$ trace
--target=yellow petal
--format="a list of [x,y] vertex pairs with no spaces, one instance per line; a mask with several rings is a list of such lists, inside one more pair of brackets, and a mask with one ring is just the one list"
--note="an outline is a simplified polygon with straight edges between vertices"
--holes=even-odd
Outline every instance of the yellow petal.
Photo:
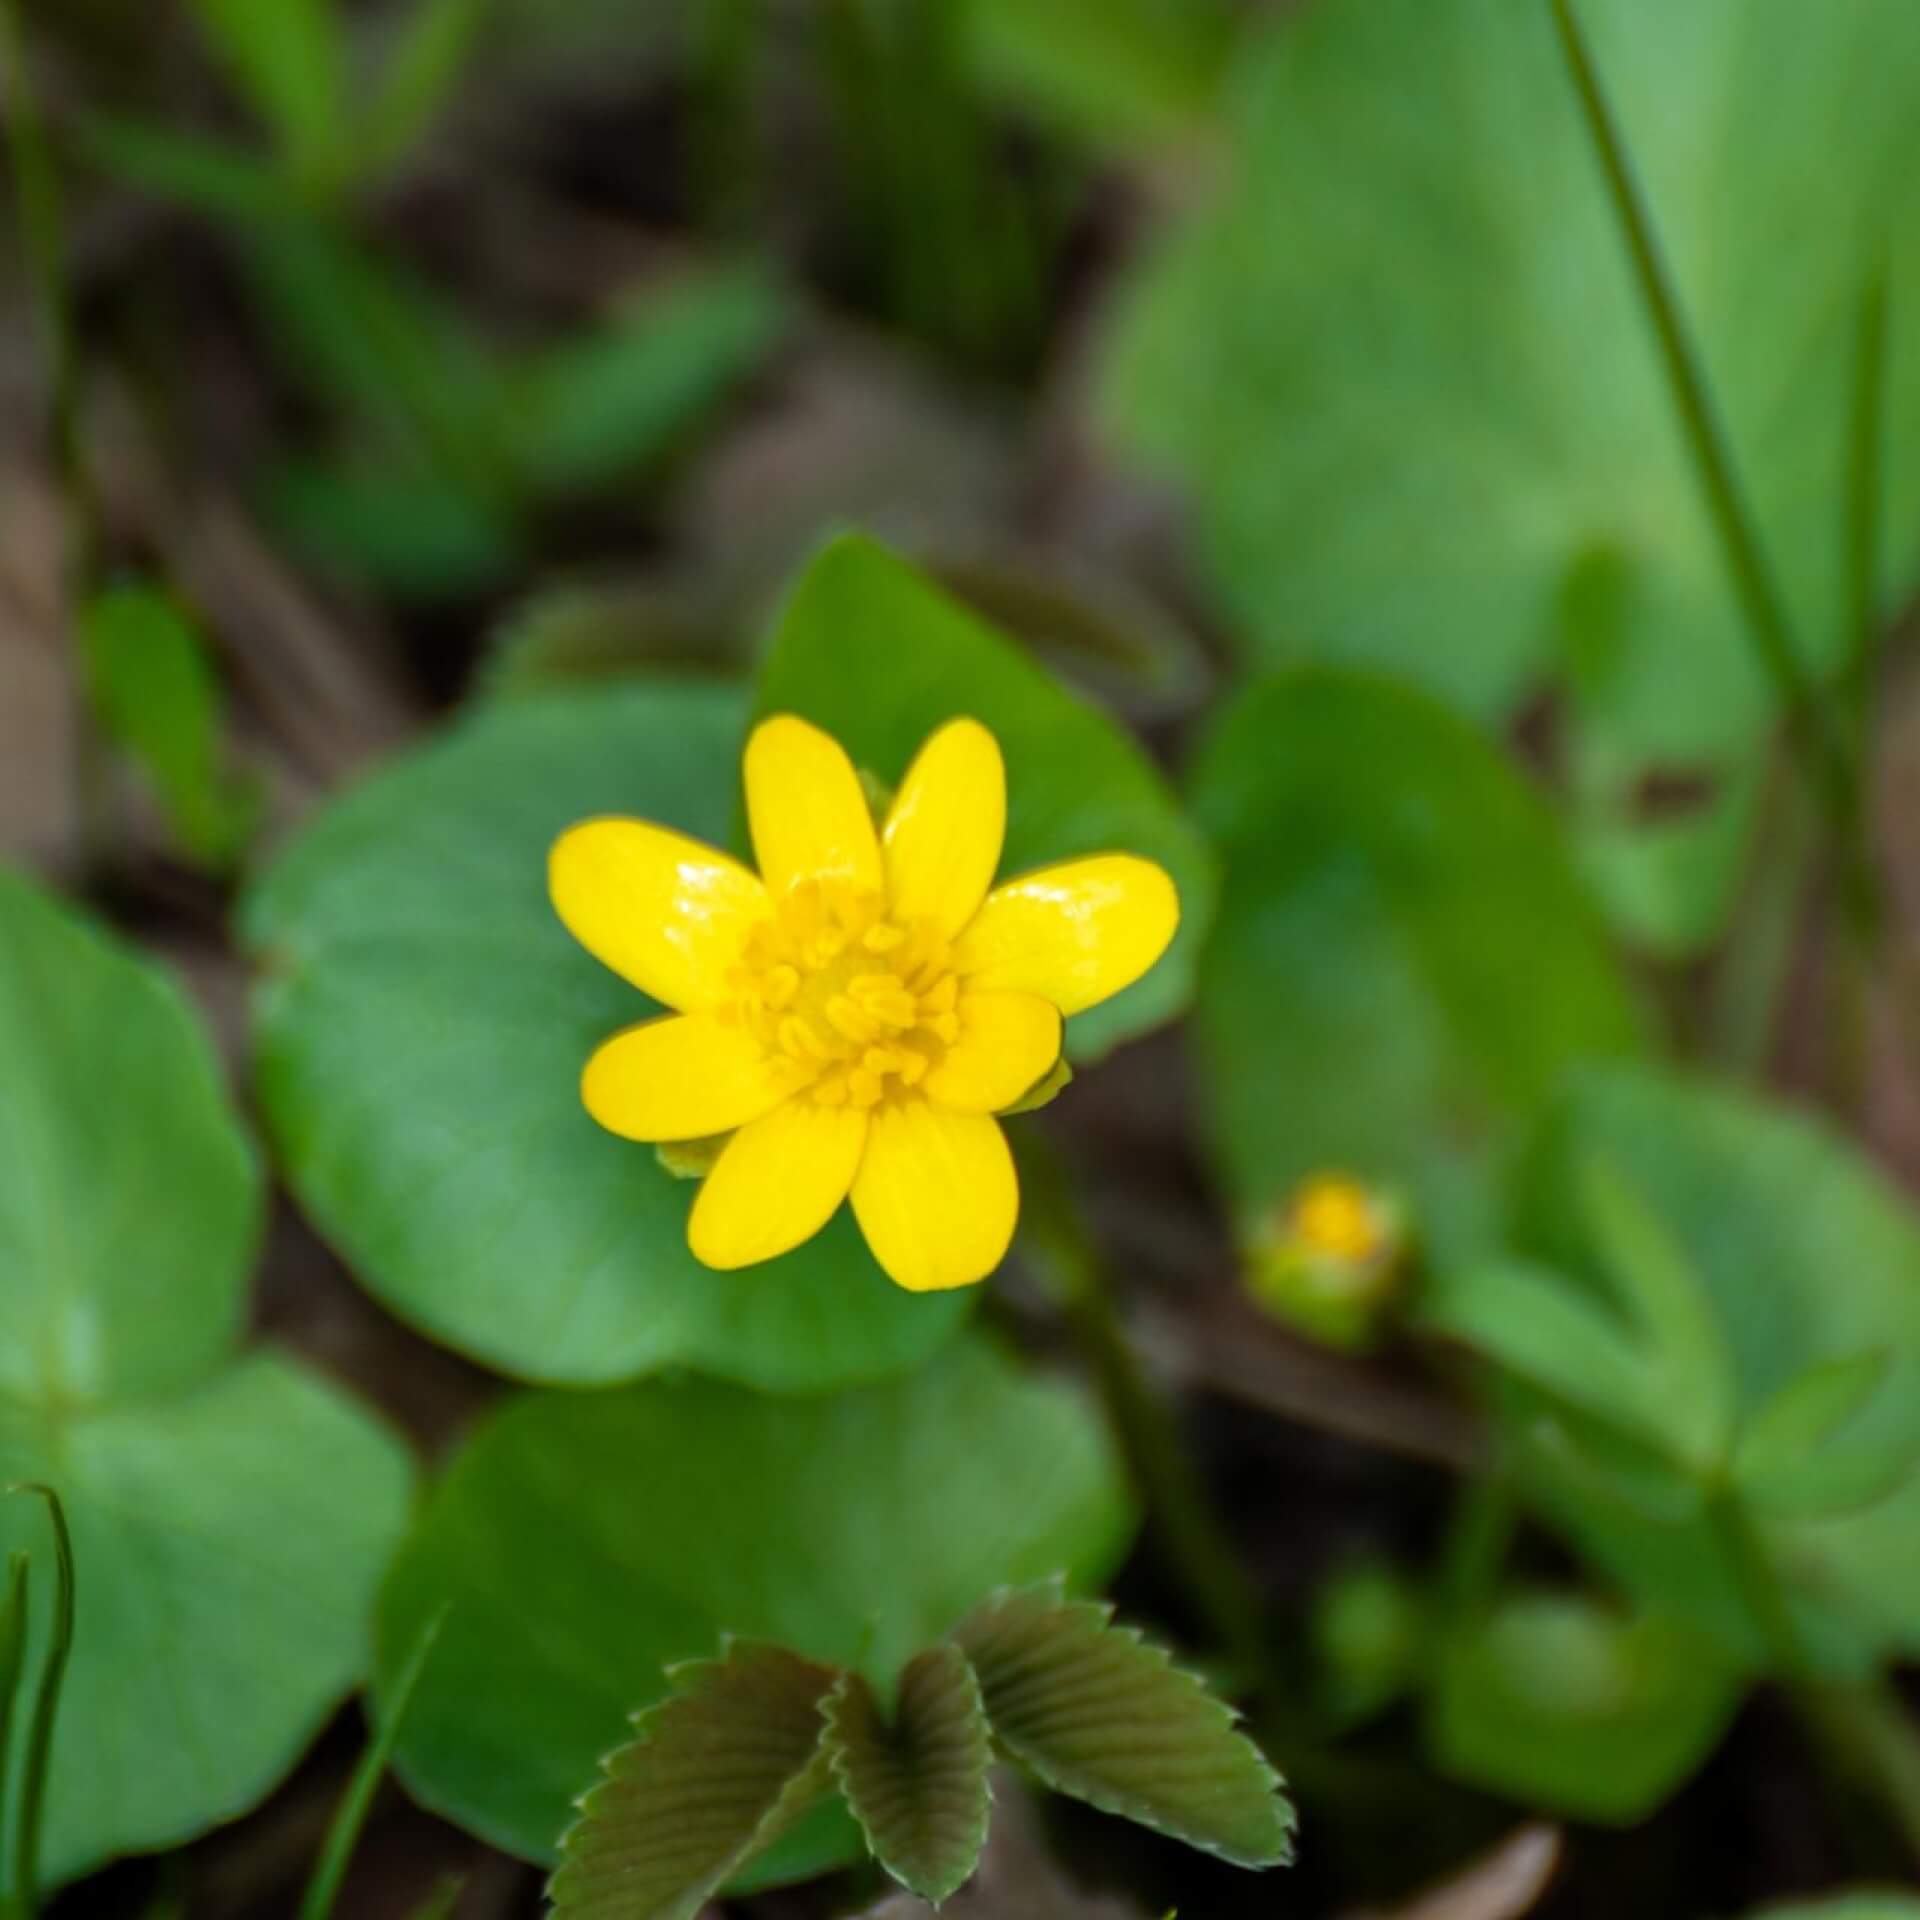
[[689,1224],[689,1244],[696,1257],[710,1268],[732,1270],[774,1258],[804,1242],[826,1225],[850,1190],[868,1133],[868,1115],[856,1109],[821,1107],[803,1097],[790,1100],[740,1130],[728,1144],[698,1193]]
[[634,819],[598,818],[578,824],[559,837],[549,856],[549,888],[555,909],[574,937],[603,963],[664,1004],[686,1012],[711,1007],[725,997],[727,971],[736,963],[747,928],[771,910],[762,883],[742,865],[703,843],[663,827]]
[[777,715],[758,725],[747,744],[744,766],[749,821],[761,875],[776,897],[798,881],[834,874],[865,888],[879,890],[883,866],[869,804],[851,761],[836,740],[793,715]]
[[1069,1016],[1112,996],[1145,974],[1169,946],[1179,923],[1179,900],[1171,878],[1155,863],[1129,855],[1109,854],[1067,862],[1023,875],[994,890],[955,946],[955,961],[976,989],[1013,989],[1041,995]]
[[940,728],[926,741],[909,769],[888,814],[883,837],[886,873],[892,912],[899,919],[930,918],[947,938],[957,934],[981,907],[1000,861],[1006,822],[1005,767],[997,741],[983,725],[970,719],[957,719]]
[[927,1097],[941,1106],[974,1113],[996,1113],[1019,1102],[1051,1072],[1061,1055],[1062,1019],[1057,1007],[1037,995],[1022,992],[976,991],[963,994],[957,1006],[961,1035],[923,1082]]
[[1012,1157],[998,1122],[988,1116],[950,1112],[918,1099],[877,1108],[852,1195],[856,1216],[876,1259],[898,1285],[915,1292],[949,1289],[981,1281],[1001,1263],[1011,1242],[1018,1211],[1018,1188]]
[[682,1141],[730,1131],[766,1114],[791,1090],[791,1082],[778,1079],[762,1045],[741,1029],[705,1013],[661,1018],[629,1029],[605,1043],[591,1058],[582,1077],[582,1098],[589,1112],[604,1128],[630,1139],[648,1142]]

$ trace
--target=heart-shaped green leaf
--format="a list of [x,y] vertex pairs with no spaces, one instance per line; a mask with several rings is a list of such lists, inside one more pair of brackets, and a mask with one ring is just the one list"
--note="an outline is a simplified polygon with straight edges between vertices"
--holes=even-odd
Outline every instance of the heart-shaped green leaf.
[[1490,1244],[1493,1172],[1569,1064],[1635,1050],[1637,1013],[1543,802],[1489,743],[1434,701],[1373,677],[1324,667],[1276,677],[1244,693],[1217,726],[1195,771],[1196,810],[1225,858],[1221,919],[1202,963],[1197,1022],[1211,1127],[1234,1200],[1249,1225],[1313,1173],[1334,1168],[1410,1196],[1415,1233],[1454,1258]]
[[528,1379],[595,1384],[681,1362],[771,1389],[821,1389],[914,1366],[944,1341],[970,1308],[968,1294],[911,1297],[885,1279],[847,1217],[791,1256],[742,1273],[714,1273],[695,1262],[684,1238],[693,1189],[660,1169],[652,1152],[601,1131],[580,1104],[579,1072],[599,1042],[646,1015],[652,1005],[573,942],[546,899],[546,851],[565,826],[596,813],[636,814],[724,843],[736,805],[744,702],[725,688],[662,680],[521,702],[483,713],[342,799],[287,851],[248,902],[246,932],[266,972],[257,1000],[261,1093],[295,1191],[364,1282],[407,1320],[485,1363]]
[[735,1642],[717,1659],[678,1667],[670,1676],[673,1692],[637,1721],[637,1738],[605,1760],[606,1778],[581,1799],[581,1817],[562,1842],[563,1862],[549,1887],[554,1912],[588,1920],[692,1920],[727,1880],[831,1790],[833,1773],[825,1758],[823,1708],[836,1683],[835,1672],[775,1647]]
[[1633,1822],[1650,1811],[1704,1760],[1721,1735],[1741,1695],[1741,1674],[1710,1639],[1663,1619],[1622,1617],[1578,1596],[1531,1592],[1503,1598],[1487,1617],[1457,1628],[1442,1644],[1425,1721],[1437,1763],[1462,1779],[1536,1806],[1544,1805],[1590,1820]]
[[[1272,664],[1311,657],[1382,667],[1432,688],[1478,716],[1503,719],[1548,683],[1569,690],[1603,757],[1610,862],[1648,767],[1727,772],[1765,726],[1770,708],[1629,260],[1545,5],[1512,0],[1325,0],[1281,23],[1239,76],[1236,152],[1216,202],[1175,232],[1124,303],[1106,377],[1106,411],[1127,444],[1183,481],[1197,508],[1202,561],[1256,657]],[[1584,0],[1581,9],[1808,659],[1836,665],[1849,623],[1843,511],[1855,322],[1866,282],[1890,248],[1898,273],[1920,243],[1920,205],[1908,189],[1920,152],[1920,17],[1902,0],[1718,0],[1689,8]],[[1884,598],[1902,598],[1920,560],[1920,384],[1901,372],[1890,384]],[[1916,308],[1903,296],[1894,306],[1901,364]]]
[[[251,1154],[222,1099],[214,1056],[174,986],[25,882],[0,872],[0,1305],[0,1481],[44,1482],[62,1496],[79,1568],[77,1634],[64,1688],[47,1805],[42,1877],[57,1883],[115,1854],[175,1844],[246,1808],[267,1791],[362,1670],[374,1586],[405,1520],[411,1472],[400,1445],[364,1413],[285,1356],[233,1353],[261,1205]],[[29,1501],[0,1502],[0,1550],[45,1549],[44,1519]]]
[[1233,1711],[1134,1630],[1113,1625],[1110,1606],[1067,1599],[1056,1585],[999,1594],[968,1616],[954,1636],[974,1668],[997,1745],[1046,1786],[1162,1832],[1244,1867],[1271,1867],[1291,1859],[1293,1816],[1280,1777],[1238,1725]]
[[1813,1366],[1783,1387],[1758,1409],[1742,1434],[1734,1461],[1734,1478],[1743,1498],[1761,1513],[1808,1519],[1870,1507],[1889,1497],[1920,1462],[1920,1435],[1916,1435],[1913,1455],[1881,1445],[1851,1446],[1842,1435],[1883,1386],[1888,1372],[1888,1356],[1880,1351]]
[[1190,995],[1193,965],[1213,912],[1217,881],[1211,855],[1140,748],[1112,721],[1066,690],[1012,642],[940,592],[909,566],[866,538],[845,535],[828,543],[803,574],[778,623],[759,684],[758,710],[796,712],[837,736],[861,767],[889,785],[897,783],[925,738],[948,719],[969,714],[994,731],[1006,757],[1009,807],[1003,876],[1084,854],[1126,852],[1157,860],[1174,878],[1181,897],[1182,928],[1167,956],[1142,980],[1111,1001],[1073,1018],[1068,1027],[1069,1051],[1082,1062],[1182,1011]]
[[[1760,1524],[1813,1656],[1843,1669],[1892,1651],[1920,1650],[1920,1609],[1909,1572],[1920,1549],[1920,1485],[1904,1472],[1920,1450],[1920,1236],[1908,1211],[1847,1144],[1813,1121],[1724,1089],[1641,1070],[1618,1068],[1581,1073],[1567,1090],[1515,1180],[1514,1234],[1521,1250],[1581,1287],[1603,1284],[1582,1172],[1599,1156],[1618,1167],[1697,1275],[1730,1351],[1739,1434],[1781,1418],[1778,1397],[1814,1369],[1882,1354],[1885,1381],[1847,1421],[1837,1451],[1882,1466],[1885,1497],[1861,1510],[1809,1518],[1800,1509]],[[1588,1552],[1651,1608],[1686,1618],[1756,1663],[1765,1651],[1722,1547],[1696,1508],[1661,1518],[1645,1506],[1614,1499],[1568,1456],[1538,1446],[1538,1408],[1522,1408],[1518,1429],[1550,1509]]]
[[971,1875],[985,1843],[991,1800],[989,1779],[992,1751],[979,1685],[964,1653],[949,1643],[916,1656],[903,1671],[891,1716],[870,1683],[858,1673],[846,1673],[828,1704],[829,1749],[835,1778],[877,1860],[908,1889],[938,1906]]
[[[1130,1532],[1130,1508],[1101,1427],[1075,1393],[1024,1377],[984,1341],[968,1336],[911,1378],[827,1398],[774,1399],[690,1379],[592,1395],[549,1393],[520,1397],[485,1424],[455,1461],[395,1568],[381,1610],[382,1685],[390,1684],[423,1623],[451,1601],[447,1626],[399,1739],[396,1767],[420,1799],[496,1844],[529,1858],[546,1858],[597,1758],[620,1741],[627,1714],[661,1696],[663,1667],[708,1652],[729,1632],[779,1644],[812,1661],[855,1667],[886,1692],[912,1653],[939,1640],[986,1591],[1063,1568],[1087,1583],[1111,1570]],[[837,1823],[804,1823],[762,1871],[806,1872],[860,1854],[858,1836],[842,1814]]]

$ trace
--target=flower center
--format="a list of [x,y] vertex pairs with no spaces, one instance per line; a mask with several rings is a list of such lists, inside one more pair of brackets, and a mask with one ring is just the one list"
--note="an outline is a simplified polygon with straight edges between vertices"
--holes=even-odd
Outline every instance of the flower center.
[[723,1016],[741,1021],[792,1077],[792,1085],[823,1105],[869,1108],[918,1086],[959,1034],[958,987],[948,944],[929,921],[905,923],[889,918],[882,897],[836,877],[799,882],[749,934],[729,982],[735,993]]

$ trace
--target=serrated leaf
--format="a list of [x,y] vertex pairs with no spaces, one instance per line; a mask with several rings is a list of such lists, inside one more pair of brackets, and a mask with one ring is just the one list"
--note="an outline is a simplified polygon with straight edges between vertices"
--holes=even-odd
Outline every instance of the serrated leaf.
[[923,1899],[939,1905],[972,1874],[985,1842],[990,1804],[991,1742],[979,1684],[964,1652],[950,1643],[917,1655],[903,1671],[894,1713],[889,1720],[872,1686],[860,1674],[846,1673],[825,1708],[833,1773],[875,1855],[891,1875]]
[[562,1840],[563,1862],[549,1886],[554,1911],[584,1920],[690,1920],[718,1889],[828,1791],[831,1777],[823,1745],[822,1705],[835,1686],[835,1670],[769,1645],[737,1641],[717,1659],[678,1667],[671,1676],[677,1691],[637,1720],[638,1738],[605,1760],[606,1778],[580,1801],[582,1817]]
[[974,1667],[997,1745],[1047,1786],[1246,1867],[1269,1867],[1290,1860],[1293,1813],[1280,1776],[1236,1723],[1236,1713],[1132,1629],[1114,1626],[1109,1605],[1066,1601],[1057,1585],[1000,1594],[970,1614],[953,1636]]

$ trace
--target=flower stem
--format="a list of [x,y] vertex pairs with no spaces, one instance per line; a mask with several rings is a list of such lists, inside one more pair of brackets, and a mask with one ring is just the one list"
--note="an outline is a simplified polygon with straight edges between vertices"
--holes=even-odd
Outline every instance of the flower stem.
[[1818,1746],[1831,1755],[1838,1769],[1874,1793],[1889,1812],[1914,1858],[1920,1861],[1920,1734],[1882,1675],[1860,1684],[1827,1677],[1809,1656],[1766,1547],[1736,1491],[1722,1484],[1708,1491],[1706,1512],[1744,1601],[1767,1646],[1773,1668]]
[[1272,1667],[1261,1603],[1165,1402],[1150,1382],[1120,1322],[1108,1275],[1058,1161],[1045,1147],[1029,1137],[1020,1144],[1023,1203],[1022,1249],[1061,1305],[1102,1398],[1112,1429],[1170,1559],[1187,1583],[1196,1609],[1241,1674],[1247,1693],[1261,1697],[1271,1691]]
[[1837,729],[1793,638],[1787,612],[1735,469],[1731,448],[1642,191],[1571,0],[1549,0],[1563,52],[1654,331],[1681,423],[1756,654],[1771,681],[1788,727],[1802,749],[1804,773],[1822,809],[1845,909],[1865,945],[1877,945],[1884,917],[1881,881],[1865,841],[1858,772],[1847,738],[1852,729]]

